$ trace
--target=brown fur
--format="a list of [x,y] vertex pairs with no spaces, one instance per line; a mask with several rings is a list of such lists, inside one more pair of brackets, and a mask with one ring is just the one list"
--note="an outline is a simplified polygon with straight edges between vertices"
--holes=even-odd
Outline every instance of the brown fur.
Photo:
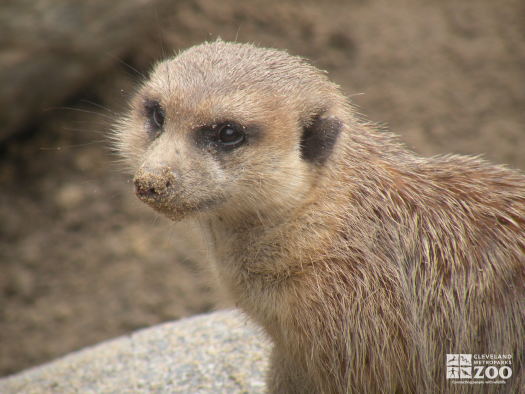
[[[404,148],[394,137],[357,118],[337,86],[303,60],[278,51],[219,41],[194,47],[159,64],[137,94],[129,114],[120,121],[116,133],[117,146],[135,174],[137,188],[154,188],[156,196],[140,195],[146,203],[176,221],[186,217],[205,234],[219,282],[229,291],[238,306],[263,327],[275,345],[268,381],[269,391],[277,393],[418,393],[496,391],[499,385],[452,385],[445,378],[445,353],[489,353],[513,355],[513,374],[504,387],[510,393],[524,387],[525,315],[525,177],[517,172],[470,157],[452,156],[421,158]],[[193,136],[201,126],[228,119],[253,128],[249,143],[224,155],[196,145]],[[309,161],[301,157],[301,135],[317,118],[340,121],[341,131],[325,163]],[[155,139],[148,136],[142,106],[145,99],[157,99],[166,111],[163,132]]]

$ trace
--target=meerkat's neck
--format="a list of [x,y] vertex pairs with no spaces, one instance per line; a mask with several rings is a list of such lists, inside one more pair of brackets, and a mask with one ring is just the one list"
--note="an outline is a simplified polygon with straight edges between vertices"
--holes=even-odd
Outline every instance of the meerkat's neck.
[[[299,268],[292,265],[289,258],[290,246],[296,244],[296,240],[291,237],[297,237],[297,232],[293,230],[303,216],[313,209],[311,205],[321,197],[315,187],[303,195],[301,199],[292,204],[271,209],[267,208],[261,211],[242,211],[228,216],[224,211],[200,215],[196,220],[198,226],[204,237],[211,258],[221,279],[219,282],[225,285],[236,302],[240,299],[245,299],[247,294],[257,293],[257,283],[262,287],[270,281],[274,283],[293,276]],[[314,228],[312,234],[318,231]],[[303,264],[300,260],[296,264]]]
[[[285,243],[287,235],[284,229],[297,216],[299,211],[307,210],[310,203],[307,199],[298,206],[281,207],[262,211],[244,212],[238,212],[234,215],[226,215],[222,212],[218,213],[203,215],[197,219],[199,228],[206,236],[210,250],[214,254],[220,259],[248,260],[252,254],[261,256],[261,251],[255,250],[263,247],[267,250],[281,247],[277,244]],[[251,264],[254,269],[256,262]]]

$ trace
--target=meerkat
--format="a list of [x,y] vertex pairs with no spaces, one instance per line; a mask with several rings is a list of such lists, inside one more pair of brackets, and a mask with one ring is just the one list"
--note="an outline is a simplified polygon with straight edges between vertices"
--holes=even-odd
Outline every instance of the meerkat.
[[525,176],[502,166],[491,165],[478,158],[455,155],[421,158],[406,148],[393,135],[360,118],[338,86],[323,73],[303,59],[281,51],[243,44],[218,41],[194,46],[158,64],[134,96],[129,111],[115,127],[116,146],[134,174],[135,191],[140,200],[174,221],[188,220],[206,237],[217,278],[240,308],[263,329],[274,344],[267,384],[271,393],[419,393],[497,391],[501,385],[452,384],[446,377],[446,353],[511,354],[513,374],[505,382],[505,391],[516,392],[525,386]]

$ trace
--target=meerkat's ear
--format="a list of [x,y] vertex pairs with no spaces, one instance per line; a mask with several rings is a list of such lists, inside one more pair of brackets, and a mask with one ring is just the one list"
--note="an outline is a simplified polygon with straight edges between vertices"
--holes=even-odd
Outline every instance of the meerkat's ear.
[[341,121],[335,117],[330,116],[316,115],[308,125],[303,127],[303,132],[301,138],[301,157],[305,160],[320,165],[324,164],[331,154],[343,125]]

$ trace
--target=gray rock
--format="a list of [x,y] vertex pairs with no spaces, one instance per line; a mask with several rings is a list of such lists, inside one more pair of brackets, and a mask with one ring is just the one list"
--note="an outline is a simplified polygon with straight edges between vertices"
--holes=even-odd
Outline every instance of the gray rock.
[[4,378],[0,380],[0,392],[5,394],[18,393],[129,393],[264,393],[264,381],[269,345],[260,331],[255,327],[239,311],[221,311],[206,315],[202,315],[156,326],[73,353],[50,363]]

